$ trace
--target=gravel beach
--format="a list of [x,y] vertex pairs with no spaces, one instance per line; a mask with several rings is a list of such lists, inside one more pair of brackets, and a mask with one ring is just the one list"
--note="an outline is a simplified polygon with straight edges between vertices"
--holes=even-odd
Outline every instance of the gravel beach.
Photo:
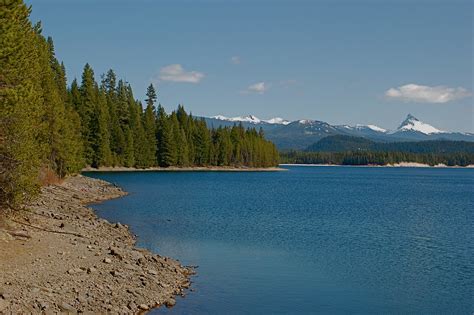
[[87,204],[124,196],[126,192],[114,185],[107,182],[78,175],[67,179],[60,184],[43,187],[40,196],[22,209],[8,215],[0,215],[0,313],[59,313],[132,313],[145,312],[152,308],[162,306],[172,307],[175,303],[175,295],[184,295],[184,290],[190,286],[189,276],[194,273],[191,268],[181,266],[178,261],[154,254],[146,250],[135,247],[135,238],[130,232],[127,226],[119,223],[111,223],[97,217]]

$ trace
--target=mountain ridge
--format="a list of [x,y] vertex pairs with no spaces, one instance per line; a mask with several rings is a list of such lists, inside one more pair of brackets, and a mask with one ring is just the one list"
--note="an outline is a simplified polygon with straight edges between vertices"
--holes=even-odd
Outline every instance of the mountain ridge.
[[230,118],[220,115],[212,117],[203,117],[210,127],[231,126],[237,123],[242,123],[245,128],[262,128],[268,139],[274,142],[279,149],[304,149],[309,146],[328,136],[339,135],[345,135],[366,138],[373,141],[384,142],[416,141],[435,140],[469,141],[474,143],[474,134],[462,132],[454,132],[444,131],[420,120],[409,113],[396,130],[389,130],[373,124],[364,125],[360,124],[352,125],[332,125],[324,121],[308,119],[303,119],[291,121],[280,118],[274,118],[266,120],[260,119],[253,115],[233,117]]

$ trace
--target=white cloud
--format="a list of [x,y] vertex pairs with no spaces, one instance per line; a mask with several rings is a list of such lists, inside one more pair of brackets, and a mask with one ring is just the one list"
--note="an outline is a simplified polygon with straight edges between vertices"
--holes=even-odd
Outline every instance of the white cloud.
[[385,92],[385,96],[389,98],[402,100],[408,102],[438,103],[445,103],[470,96],[470,92],[462,87],[452,88],[444,86],[432,86],[434,87],[414,84],[408,84],[395,88],[391,88]]
[[205,75],[203,73],[195,71],[185,71],[181,64],[172,64],[167,66],[166,66],[161,69],[159,79],[165,81],[177,82],[194,83],[199,83],[203,79]]
[[269,89],[269,84],[268,84],[264,82],[260,82],[253,84],[248,87],[247,88],[243,93],[246,94],[252,93],[263,94]]
[[232,56],[231,59],[231,63],[236,64],[240,64],[241,62],[241,60],[239,56]]

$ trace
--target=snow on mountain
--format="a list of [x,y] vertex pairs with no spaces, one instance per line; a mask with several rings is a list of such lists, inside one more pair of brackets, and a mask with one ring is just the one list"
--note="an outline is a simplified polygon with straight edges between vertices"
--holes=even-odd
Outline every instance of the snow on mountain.
[[266,122],[270,124],[278,124],[287,125],[291,122],[287,120],[283,120],[285,119],[278,117],[276,117],[268,120],[264,120],[264,122]]
[[304,120],[299,120],[298,123],[300,124],[307,125],[311,125],[315,123],[317,121],[313,120],[303,119]]
[[245,122],[258,124],[262,121],[258,118],[252,115],[243,116],[233,117],[227,117],[222,115],[219,115],[211,117],[210,118],[227,121],[236,122]]
[[399,127],[395,132],[400,132],[413,131],[422,133],[428,135],[434,134],[445,133],[445,131],[442,131],[432,126],[417,119],[417,118],[410,114],[408,114],[407,118],[403,121]]
[[290,122],[279,117],[277,117],[267,120],[262,120],[253,115],[242,116],[232,117],[226,117],[222,115],[217,115],[209,118],[227,121],[236,122],[244,122],[256,124],[262,123],[275,124],[279,124],[286,125],[290,123]]
[[356,124],[355,126],[345,125],[340,125],[335,127],[346,129],[349,130],[358,130],[360,131],[369,130],[377,132],[386,133],[387,131],[386,129],[379,127],[375,125],[370,125],[372,124],[366,125]]
[[[390,131],[373,124],[364,125],[358,124],[353,126],[347,125],[337,125],[333,126],[321,121],[315,120],[305,119],[293,121],[289,121],[279,117],[272,118],[267,120],[260,119],[253,115],[232,117],[228,117],[221,115],[214,116],[209,118],[231,122],[241,122],[255,124],[282,125],[303,125],[302,128],[311,128],[311,133],[314,128],[321,130],[324,129],[332,129],[337,130],[340,132],[348,132],[360,136],[372,135],[374,136],[386,134],[388,136],[396,134],[399,135],[402,133],[413,132],[426,135],[447,135],[450,133],[438,129],[430,125],[419,120],[409,113],[406,118],[396,130]],[[472,136],[471,134],[467,134],[464,136]]]
[[222,115],[215,115],[217,116],[213,116],[209,118],[220,120],[225,120],[227,121],[231,119]]
[[383,128],[379,127],[378,126],[369,124],[369,125],[362,126],[360,125],[355,126],[358,127],[364,127],[372,130],[377,132],[381,132],[383,133],[387,132],[387,130]]
[[235,117],[228,117],[219,115],[208,118],[210,126],[215,127],[219,125],[218,119],[224,125],[231,126],[236,123],[240,122],[244,123],[245,127],[252,125],[258,128],[263,128],[268,139],[272,141],[281,149],[304,149],[309,146],[328,136],[341,135],[346,135],[384,142],[416,141],[437,140],[466,141],[474,142],[474,134],[470,133],[450,132],[440,130],[420,120],[409,114],[396,130],[387,130],[376,125],[372,124],[362,125],[363,124],[349,125],[332,125],[323,121],[307,119],[288,121],[281,118],[275,118],[264,120],[258,118],[252,115]]

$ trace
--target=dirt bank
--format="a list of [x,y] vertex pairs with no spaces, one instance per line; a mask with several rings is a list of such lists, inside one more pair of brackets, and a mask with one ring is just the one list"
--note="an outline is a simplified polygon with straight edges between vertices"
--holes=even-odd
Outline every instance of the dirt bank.
[[112,224],[96,216],[85,204],[118,197],[127,194],[119,188],[106,182],[82,176],[67,178],[62,184],[42,188],[41,196],[31,204],[13,214],[6,216],[0,216],[0,313],[56,313],[60,312],[73,313],[82,312],[105,313],[135,313],[162,305],[172,306],[175,302],[174,296],[190,286],[189,277],[192,273],[192,269],[181,266],[177,261],[134,247],[135,239],[126,226],[121,224]]

